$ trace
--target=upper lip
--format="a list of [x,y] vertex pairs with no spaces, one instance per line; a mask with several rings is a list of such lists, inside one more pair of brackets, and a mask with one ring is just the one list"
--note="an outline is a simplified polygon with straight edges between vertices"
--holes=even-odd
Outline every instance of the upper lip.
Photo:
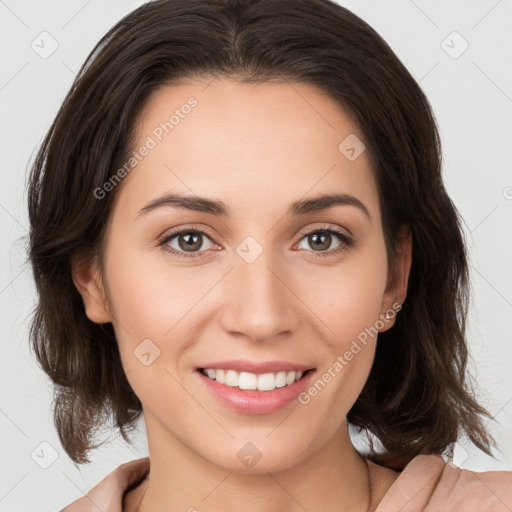
[[230,369],[239,372],[247,372],[257,374],[272,373],[276,373],[280,371],[306,371],[314,368],[314,367],[287,361],[275,361],[257,362],[246,360],[228,360],[211,363],[207,363],[197,368],[208,369]]

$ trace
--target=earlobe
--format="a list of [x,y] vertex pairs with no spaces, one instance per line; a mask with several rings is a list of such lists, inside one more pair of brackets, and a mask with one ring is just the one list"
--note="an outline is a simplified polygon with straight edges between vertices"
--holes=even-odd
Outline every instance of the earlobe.
[[104,323],[112,321],[112,317],[109,311],[108,304],[99,268],[95,260],[91,261],[84,258],[74,257],[71,264],[72,268],[72,276],[73,282],[82,297],[87,317],[92,321],[96,323]]

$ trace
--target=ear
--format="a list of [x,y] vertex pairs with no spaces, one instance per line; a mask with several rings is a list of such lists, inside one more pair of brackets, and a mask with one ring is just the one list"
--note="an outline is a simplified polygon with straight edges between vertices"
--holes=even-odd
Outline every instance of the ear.
[[92,260],[89,258],[74,256],[71,263],[72,269],[72,278],[75,286],[82,297],[84,304],[87,317],[92,321],[96,323],[104,323],[112,321],[112,317],[109,310],[108,303],[96,258]]
[[[378,331],[383,332],[391,328],[394,324],[396,316],[406,297],[408,281],[409,277],[412,260],[412,235],[409,226],[403,226],[398,237],[396,249],[397,256],[390,269],[387,285],[383,296],[382,305],[383,309],[379,318],[386,324]],[[388,317],[385,316],[388,311]]]

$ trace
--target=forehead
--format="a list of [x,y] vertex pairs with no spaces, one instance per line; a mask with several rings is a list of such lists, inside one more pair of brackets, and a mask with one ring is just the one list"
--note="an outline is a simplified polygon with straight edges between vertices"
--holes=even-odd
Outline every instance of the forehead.
[[246,84],[227,79],[208,81],[195,80],[179,85],[161,87],[152,94],[139,117],[135,130],[135,143],[132,150],[139,153],[139,159],[123,181],[121,202],[134,207],[167,190],[221,198],[232,210],[250,208],[257,204],[287,204],[306,195],[333,191],[357,195],[377,216],[378,204],[376,184],[365,150],[355,159],[348,159],[344,151],[347,145],[344,141],[364,141],[364,135],[342,107],[316,87],[299,83],[276,83]]

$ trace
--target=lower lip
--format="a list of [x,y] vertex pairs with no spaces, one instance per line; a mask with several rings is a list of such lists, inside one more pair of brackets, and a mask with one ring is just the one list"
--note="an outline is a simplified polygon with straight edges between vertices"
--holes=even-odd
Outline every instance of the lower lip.
[[289,385],[269,391],[247,390],[242,390],[237,387],[228,386],[220,383],[204,375],[201,371],[197,370],[196,372],[204,383],[208,390],[222,402],[238,412],[256,415],[268,414],[284,408],[296,399],[298,395],[306,389],[315,371],[311,370],[299,380]]

